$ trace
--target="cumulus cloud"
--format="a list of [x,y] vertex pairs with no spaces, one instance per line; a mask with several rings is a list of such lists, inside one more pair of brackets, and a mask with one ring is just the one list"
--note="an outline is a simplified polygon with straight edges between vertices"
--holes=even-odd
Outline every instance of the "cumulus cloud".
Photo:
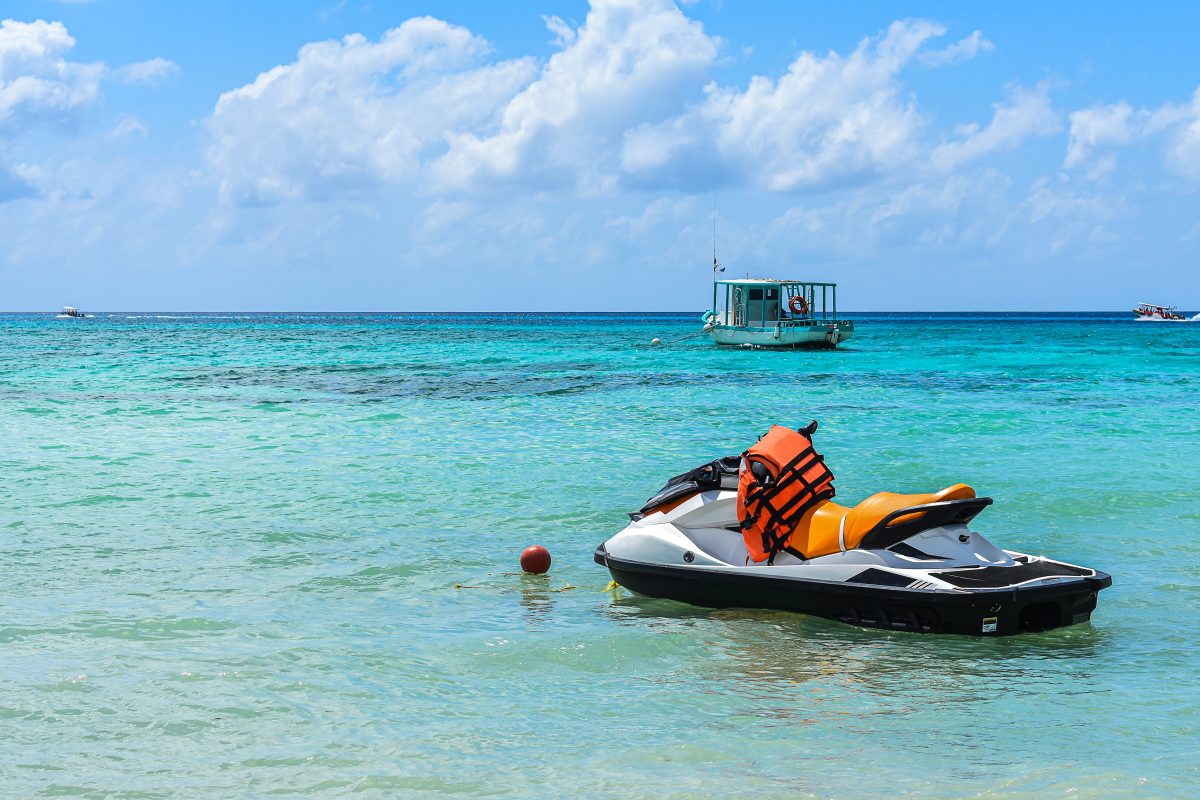
[[498,132],[482,135],[470,131],[451,137],[450,149],[436,166],[436,174],[447,185],[462,186],[481,181],[517,181],[583,185],[582,189],[610,186],[617,176],[612,166],[624,130],[647,119],[657,119],[679,110],[681,93],[691,81],[701,77],[717,56],[718,42],[704,34],[701,24],[687,18],[671,0],[594,0],[583,26],[572,34],[557,17],[547,22],[565,47],[549,59],[537,79],[505,105]]
[[1166,151],[1166,160],[1168,165],[1181,175],[1190,179],[1200,181],[1200,89],[1197,89],[1189,104],[1180,106],[1167,105],[1152,116],[1151,129],[1168,129],[1168,139]]
[[1053,109],[1049,96],[1049,86],[1042,84],[1032,90],[1018,86],[1011,88],[1008,102],[994,104],[993,118],[986,127],[981,128],[975,123],[959,127],[957,139],[938,146],[931,154],[931,161],[938,168],[948,170],[995,152],[1015,149],[1031,136],[1043,136],[1056,133],[1062,129],[1060,114]]
[[540,66],[532,57],[486,65],[487,43],[467,30],[432,18],[411,19],[373,43],[360,35],[306,45],[293,63],[272,68],[249,84],[222,94],[207,125],[213,138],[208,153],[227,201],[240,204],[266,203],[407,182],[444,191],[510,183],[532,186],[567,186],[585,190],[611,185],[619,171],[617,154],[624,131],[637,123],[680,111],[686,90],[715,59],[718,44],[668,0],[595,0],[584,24],[576,30],[555,16],[544,19],[561,49]]
[[[360,35],[305,45],[293,62],[277,66],[221,96],[207,124],[211,137],[207,155],[227,203],[250,205],[329,197],[387,186],[411,186],[418,192],[441,195],[509,187],[600,195],[629,188],[703,190],[724,186],[783,192],[836,189],[933,169],[946,173],[1062,128],[1047,85],[1011,88],[988,123],[962,126],[935,145],[929,142],[930,117],[920,111],[901,74],[915,63],[937,66],[961,62],[993,47],[978,30],[939,50],[931,47],[946,29],[930,20],[898,20],[877,36],[865,38],[849,53],[800,53],[781,76],[756,75],[740,87],[705,83],[723,44],[670,0],[593,0],[584,22],[576,27],[553,15],[542,18],[558,50],[543,62],[528,58],[490,63],[488,42],[461,27],[428,17],[409,20],[374,42]],[[1183,164],[1197,146],[1181,137],[1178,160]]]
[[1135,127],[1132,123],[1134,112],[1129,104],[1122,102],[1114,104],[1075,111],[1069,114],[1070,129],[1068,146],[1064,166],[1070,168],[1078,166],[1089,158],[1094,151],[1111,144],[1127,144],[1134,136]]
[[427,17],[410,19],[375,42],[357,34],[304,46],[295,61],[260,74],[254,82],[222,94],[207,124],[213,139],[207,155],[220,180],[223,198],[241,204],[269,203],[288,198],[324,196],[335,190],[412,180],[423,158],[442,147],[448,134],[467,128],[488,126],[504,103],[534,76],[535,66],[529,58],[479,66],[488,44],[464,28]]
[[94,102],[98,98],[105,67],[100,63],[69,62],[64,56],[75,46],[75,40],[61,23],[40,20],[28,23],[7,19],[0,22],[0,126],[26,127],[39,122],[58,119]]
[[1095,106],[1073,112],[1069,115],[1070,130],[1064,168],[1082,170],[1088,177],[1099,177],[1115,167],[1117,150],[1154,136],[1162,136],[1165,140],[1163,155],[1166,165],[1179,175],[1192,180],[1200,180],[1200,89],[1197,89],[1188,103],[1178,104],[1168,103],[1156,108],[1135,109],[1126,102]]
[[684,114],[663,122],[644,125],[626,134],[621,165],[633,179],[686,182],[699,173],[717,181],[728,180],[777,191],[829,186],[873,174],[888,173],[906,165],[918,153],[918,136],[926,122],[896,79],[925,42],[945,32],[942,26],[919,20],[893,23],[882,38],[863,40],[851,55],[802,53],[778,81],[756,75],[744,91],[707,86],[705,99]]
[[180,72],[180,68],[175,62],[162,58],[155,58],[139,62],[114,70],[114,75],[121,83],[151,86],[156,85],[167,78]]

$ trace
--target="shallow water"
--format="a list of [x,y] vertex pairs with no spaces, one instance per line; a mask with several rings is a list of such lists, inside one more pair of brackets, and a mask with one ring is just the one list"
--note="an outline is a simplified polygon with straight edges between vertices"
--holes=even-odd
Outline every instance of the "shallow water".
[[[896,793],[940,797],[1129,797],[1194,795],[1200,780],[1200,536],[1200,478],[1193,464],[1200,437],[1200,325],[1135,324],[1121,315],[861,315],[856,337],[834,353],[721,350],[698,338],[650,349],[649,339],[677,340],[697,328],[696,315],[163,315],[126,313],[75,321],[36,315],[0,315],[0,612],[0,772],[6,796],[164,797],[287,796],[861,797]],[[1115,575],[1090,625],[999,640],[889,633],[771,611],[708,611],[611,590],[591,551],[671,475],[744,447],[774,421],[799,425],[813,418],[843,501],[883,489],[920,492],[964,480],[997,500],[973,525],[1001,545],[1098,567]],[[519,550],[537,541],[555,555],[549,579],[516,573]]]

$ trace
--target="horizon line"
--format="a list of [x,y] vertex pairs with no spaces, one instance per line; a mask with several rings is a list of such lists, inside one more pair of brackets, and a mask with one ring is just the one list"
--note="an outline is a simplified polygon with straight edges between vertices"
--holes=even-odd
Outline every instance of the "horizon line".
[[[460,314],[483,315],[517,315],[540,314],[578,315],[589,314],[628,314],[683,315],[704,313],[692,310],[522,310],[518,311],[508,310],[326,310],[315,309],[295,310],[264,309],[246,310],[216,309],[191,310],[169,309],[117,309],[113,310],[85,310],[90,314],[370,314],[382,315],[389,314],[441,315]],[[992,310],[968,309],[934,310],[911,309],[897,310],[877,310],[838,311],[838,315],[863,314],[1007,314],[1020,313],[1043,314],[1124,314],[1133,313],[1128,309],[1014,309]],[[36,310],[0,310],[0,315],[59,315],[61,311]]]

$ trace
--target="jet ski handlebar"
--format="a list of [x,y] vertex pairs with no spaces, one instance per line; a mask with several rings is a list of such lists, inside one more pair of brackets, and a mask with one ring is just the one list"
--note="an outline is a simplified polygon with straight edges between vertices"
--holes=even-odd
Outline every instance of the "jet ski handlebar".
[[941,501],[900,509],[886,515],[865,534],[857,547],[864,549],[882,549],[890,547],[931,528],[954,524],[966,524],[994,501],[989,496],[965,499]]

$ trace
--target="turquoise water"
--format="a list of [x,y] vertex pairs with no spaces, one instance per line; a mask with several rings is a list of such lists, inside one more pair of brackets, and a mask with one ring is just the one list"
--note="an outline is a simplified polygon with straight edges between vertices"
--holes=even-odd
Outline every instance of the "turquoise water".
[[[857,337],[836,352],[722,351],[697,338],[654,349],[646,341],[678,339],[697,328],[696,316],[157,315],[120,314],[82,321],[0,315],[0,612],[0,794],[13,797],[853,797],[916,793],[929,797],[1133,797],[1194,795],[1200,782],[1200,472],[1200,325],[1139,324],[1117,316],[860,316]],[[974,525],[999,544],[1094,566],[1115,575],[1090,625],[998,640],[889,633],[771,611],[706,611],[611,590],[591,551],[671,475],[746,446],[771,423],[801,424],[814,417],[843,502],[878,490],[923,491],[964,480],[997,500]],[[530,543],[546,544],[555,560],[548,579],[519,575],[516,557]]]

